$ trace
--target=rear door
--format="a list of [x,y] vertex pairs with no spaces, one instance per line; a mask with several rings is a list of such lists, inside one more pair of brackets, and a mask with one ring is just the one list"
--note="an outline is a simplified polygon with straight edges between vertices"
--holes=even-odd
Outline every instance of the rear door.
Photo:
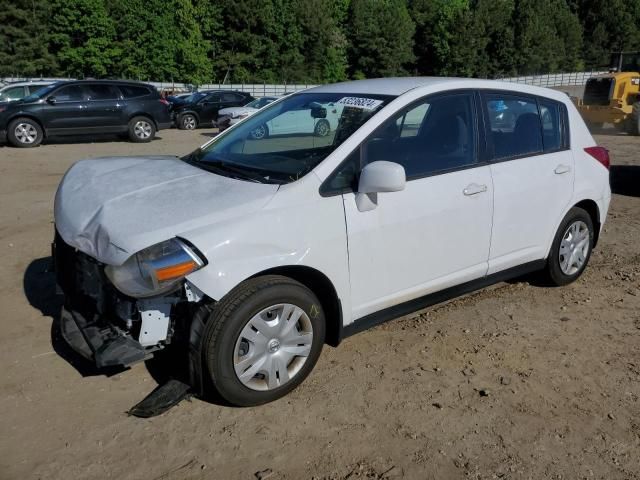
[[89,84],[85,85],[85,91],[87,96],[86,127],[91,128],[103,128],[105,133],[124,129],[127,123],[123,116],[123,111],[124,103],[121,97],[120,91],[112,85],[102,84]]
[[489,263],[489,274],[526,263],[546,258],[551,240],[573,195],[574,169],[573,156],[569,148],[566,107],[559,102],[537,97],[501,92],[484,92],[482,96],[489,149],[491,153],[491,171],[494,187],[494,214]]

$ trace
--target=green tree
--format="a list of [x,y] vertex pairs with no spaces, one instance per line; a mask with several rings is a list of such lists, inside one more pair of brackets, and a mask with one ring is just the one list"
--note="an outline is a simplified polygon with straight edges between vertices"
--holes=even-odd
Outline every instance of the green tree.
[[15,74],[22,76],[52,75],[56,73],[56,61],[54,56],[48,52],[48,40],[47,21],[49,12],[48,3],[44,0],[34,0],[19,2],[8,0],[0,0],[0,76],[7,76]]
[[413,38],[415,31],[415,26],[408,12],[405,0],[353,0],[351,4],[349,23],[349,55],[352,75],[357,78],[368,77],[380,77],[406,74],[411,68],[415,57],[413,53]]
[[51,50],[57,57],[61,70],[64,74],[78,77],[89,76],[103,77],[111,74],[114,61],[119,55],[119,50],[115,41],[115,25],[113,19],[109,17],[103,0],[52,0],[51,5]]

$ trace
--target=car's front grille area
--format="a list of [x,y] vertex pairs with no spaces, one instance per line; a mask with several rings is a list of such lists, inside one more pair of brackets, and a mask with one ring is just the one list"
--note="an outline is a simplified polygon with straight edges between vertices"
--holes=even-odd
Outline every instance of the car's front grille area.
[[65,243],[61,236],[56,232],[53,251],[57,282],[65,296],[65,305],[81,312],[86,316],[108,316],[114,319],[118,318],[123,319],[131,318],[134,310],[134,302],[116,290],[108,280],[104,272],[104,265],[93,258]]

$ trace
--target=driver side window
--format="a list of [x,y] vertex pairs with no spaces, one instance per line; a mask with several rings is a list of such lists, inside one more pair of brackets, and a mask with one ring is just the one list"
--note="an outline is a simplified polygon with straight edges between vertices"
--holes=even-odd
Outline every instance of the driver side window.
[[408,180],[446,172],[474,165],[477,161],[475,117],[472,93],[461,93],[437,97],[419,102],[404,109],[385,122],[365,140],[333,174],[325,185],[325,194],[356,190],[359,173],[364,165],[380,160],[396,162],[403,166]]
[[476,160],[475,124],[472,94],[462,93],[448,95],[427,100],[410,106],[383,124],[364,144],[364,164],[380,160],[396,162],[403,166],[408,180],[445,172],[474,164]]

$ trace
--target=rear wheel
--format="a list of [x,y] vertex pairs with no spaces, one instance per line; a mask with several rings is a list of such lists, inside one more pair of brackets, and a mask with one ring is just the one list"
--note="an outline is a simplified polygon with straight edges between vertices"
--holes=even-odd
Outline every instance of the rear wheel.
[[214,387],[223,398],[233,404],[241,406],[253,406],[276,400],[296,388],[309,374],[319,358],[325,337],[325,320],[322,308],[316,296],[305,286],[287,277],[269,275],[249,280],[238,286],[216,304],[206,325],[203,340],[204,359]]
[[25,148],[35,147],[41,144],[43,137],[43,131],[40,125],[36,121],[29,118],[18,118],[9,123],[7,134],[8,139],[11,144],[16,147]]
[[268,128],[266,124],[263,124],[258,127],[250,132],[250,135],[252,139],[256,139],[257,140],[267,138],[269,134],[269,132]]
[[590,215],[584,210],[574,206],[564,218],[557,232],[547,261],[546,272],[549,281],[555,285],[560,286],[568,284],[576,280],[583,272],[589,261],[594,240],[594,227]]
[[156,129],[154,123],[147,117],[139,116],[131,119],[128,125],[128,132],[129,138],[132,142],[141,143],[151,142],[155,136]]

